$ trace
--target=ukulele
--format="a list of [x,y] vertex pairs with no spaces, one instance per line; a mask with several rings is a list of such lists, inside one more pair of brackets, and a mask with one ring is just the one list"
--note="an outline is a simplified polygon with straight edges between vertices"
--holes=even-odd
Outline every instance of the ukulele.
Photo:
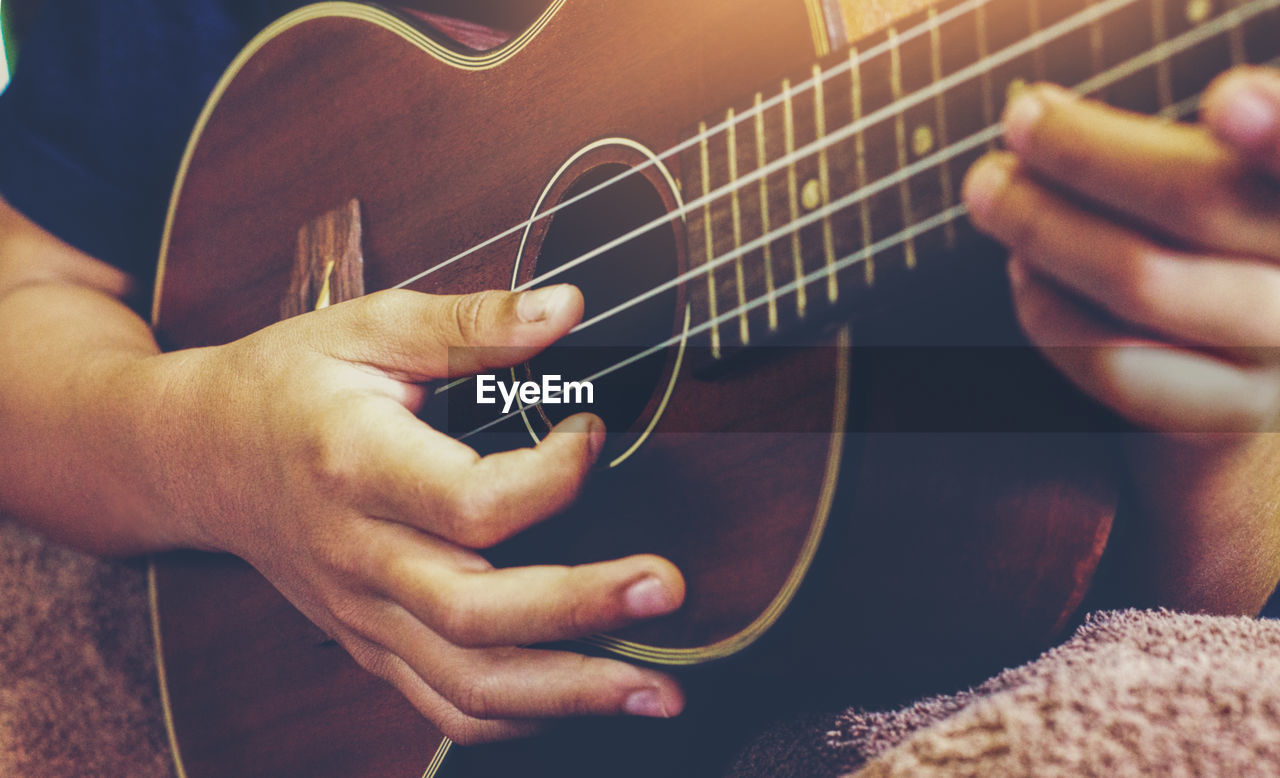
[[[1040,651],[1071,624],[1099,568],[1115,516],[1120,474],[1107,434],[1116,423],[1064,385],[1016,333],[1000,264],[965,221],[958,188],[967,166],[996,144],[1006,96],[1032,80],[1051,79],[1134,110],[1189,117],[1211,76],[1234,63],[1267,61],[1280,53],[1280,0],[953,0],[922,10],[862,39],[856,4],[832,0],[555,0],[523,33],[480,50],[462,45],[422,14],[340,1],[305,7],[269,26],[235,59],[202,112],[180,167],[166,224],[152,321],[159,339],[173,349],[228,343],[280,319],[392,286],[439,294],[573,282],[585,291],[586,317],[564,346],[505,377],[589,379],[611,436],[601,463],[574,507],[492,552],[496,564],[575,563],[649,551],[672,559],[687,577],[687,604],[675,615],[582,642],[578,648],[688,671],[690,710],[676,722],[582,721],[530,742],[457,749],[388,686],[367,674],[242,561],[188,551],[156,557],[149,576],[162,702],[179,775],[485,775],[708,774],[733,744],[716,735],[763,688],[839,687],[847,704],[963,683]],[[530,444],[575,407],[525,402],[509,413],[473,402],[474,380],[430,386],[429,421],[482,450]],[[715,741],[716,758],[693,754],[698,739]]]

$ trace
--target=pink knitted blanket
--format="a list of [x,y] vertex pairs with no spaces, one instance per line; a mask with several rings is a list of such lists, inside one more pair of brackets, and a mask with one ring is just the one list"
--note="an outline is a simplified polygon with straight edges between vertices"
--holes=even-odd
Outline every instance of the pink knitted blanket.
[[[728,774],[741,778],[835,776],[1173,775],[1280,775],[1280,621],[1182,615],[1165,612],[1126,611],[1094,614],[1067,643],[1026,665],[1008,670],[973,690],[886,711],[851,710],[784,722],[760,736],[738,758]],[[0,775],[43,776],[95,775],[149,778],[172,775],[155,686],[142,566],[135,563],[104,562],[49,544],[11,523],[0,521]]]

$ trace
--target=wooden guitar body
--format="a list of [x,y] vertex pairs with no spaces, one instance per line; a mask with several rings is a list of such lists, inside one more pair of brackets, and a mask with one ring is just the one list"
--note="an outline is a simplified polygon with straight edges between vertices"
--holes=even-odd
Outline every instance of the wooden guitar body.
[[[680,614],[587,645],[658,665],[715,665],[690,670],[692,689],[708,698],[735,699],[730,678],[771,678],[785,686],[835,685],[867,699],[965,681],[1049,645],[1078,609],[1106,543],[1115,507],[1115,467],[1102,437],[1067,432],[1091,413],[1026,352],[981,346],[1017,344],[997,264],[973,260],[963,288],[908,301],[871,323],[795,327],[759,356],[736,357],[718,369],[702,369],[703,340],[679,337],[704,303],[690,281],[661,294],[612,326],[607,343],[676,341],[607,390],[626,395],[604,414],[618,436],[576,507],[495,553],[504,562],[576,562],[650,551],[671,558],[687,576],[689,597]],[[489,53],[476,53],[420,28],[414,17],[349,3],[326,3],[294,13],[256,39],[215,92],[191,142],[171,205],[153,320],[162,344],[175,349],[226,343],[277,321],[295,262],[299,229],[353,199],[359,201],[365,290],[389,288],[435,268],[408,288],[438,294],[520,285],[580,252],[595,230],[628,229],[692,200],[697,148],[653,162],[729,106],[749,107],[762,86],[801,78],[831,43],[815,36],[813,7],[802,0],[557,0],[528,31]],[[488,775],[486,767],[469,768],[393,689],[363,672],[246,565],[230,558],[183,553],[156,559],[153,592],[166,712],[185,775]],[[646,244],[605,256],[606,266],[564,274],[585,288],[589,317],[696,266],[702,235],[691,216],[652,233]],[[638,166],[640,186],[622,197],[510,231],[594,182]],[[524,754],[520,774],[567,774]],[[927,343],[936,349],[848,348],[852,343]],[[523,446],[534,440],[518,416],[504,430]],[[1028,432],[1019,425],[1031,408],[1053,421]],[[440,268],[493,236],[503,236]]]

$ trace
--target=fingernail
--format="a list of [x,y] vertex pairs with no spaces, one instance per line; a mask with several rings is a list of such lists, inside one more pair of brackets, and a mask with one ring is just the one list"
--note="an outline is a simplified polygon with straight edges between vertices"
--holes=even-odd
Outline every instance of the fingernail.
[[517,302],[516,311],[520,320],[527,323],[533,323],[543,321],[551,317],[569,301],[569,295],[567,287],[560,285],[528,291],[521,294]]
[[977,163],[966,178],[963,195],[965,202],[976,221],[982,222],[988,219],[1001,192],[1007,187],[1009,180],[1009,173],[1004,165],[992,159],[986,159]]
[[646,618],[664,614],[670,611],[674,604],[671,600],[660,580],[654,576],[649,575],[630,585],[627,589],[624,596],[625,604],[628,614],[635,618]]
[[563,422],[557,429],[562,432],[587,435],[586,440],[590,452],[593,457],[598,456],[607,438],[607,430],[603,422],[599,417],[589,414],[578,414]]
[[1007,108],[1003,121],[1003,128],[1006,145],[1012,150],[1019,153],[1025,153],[1029,147],[1031,133],[1046,111],[1044,102],[1035,90],[1026,90],[1013,99]]
[[1229,143],[1250,151],[1268,150],[1277,133],[1277,126],[1280,122],[1280,108],[1269,96],[1247,84],[1241,84],[1220,98],[1217,129]]
[[592,456],[598,456],[603,448],[607,437],[607,431],[603,422],[599,418],[594,418],[589,422],[588,429],[588,442]]
[[654,689],[646,689],[633,692],[627,697],[624,703],[624,709],[627,714],[659,718],[667,718],[671,717],[662,701],[660,693]]

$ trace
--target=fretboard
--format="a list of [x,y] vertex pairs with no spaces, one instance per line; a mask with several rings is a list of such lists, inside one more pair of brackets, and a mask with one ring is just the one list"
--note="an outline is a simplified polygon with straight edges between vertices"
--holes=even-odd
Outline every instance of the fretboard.
[[812,321],[830,319],[878,288],[890,287],[956,260],[972,235],[958,191],[967,167],[999,142],[999,117],[1009,96],[1030,81],[1052,80],[1124,108],[1176,119],[1194,117],[1198,96],[1218,73],[1234,64],[1270,62],[1280,55],[1280,0],[960,0],[933,7],[775,84],[694,127],[681,163],[689,239],[693,322],[715,358]]

